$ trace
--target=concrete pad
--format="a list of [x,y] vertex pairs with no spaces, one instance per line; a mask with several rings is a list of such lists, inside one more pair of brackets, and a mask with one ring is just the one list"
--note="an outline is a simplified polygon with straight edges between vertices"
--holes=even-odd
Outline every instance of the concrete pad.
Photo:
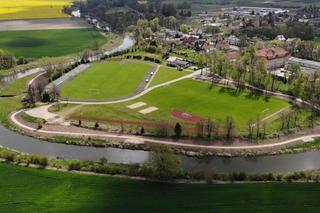
[[307,138],[305,138],[301,141],[306,142],[313,142],[315,140],[313,138],[309,137]]
[[130,108],[128,109],[136,109],[146,105],[146,103],[142,102],[138,102],[136,103],[135,103],[126,107]]
[[48,110],[52,105],[52,104],[50,105],[46,105],[35,108],[25,111],[25,113],[33,117],[39,118],[43,119],[47,121],[52,120],[58,117],[56,116],[58,115],[48,112]]
[[149,114],[150,113],[158,110],[158,108],[154,107],[149,107],[143,110],[139,111],[139,113],[144,114]]

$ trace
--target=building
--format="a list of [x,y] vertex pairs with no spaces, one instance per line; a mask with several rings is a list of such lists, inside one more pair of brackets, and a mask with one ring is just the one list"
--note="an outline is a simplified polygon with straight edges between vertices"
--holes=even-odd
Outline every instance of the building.
[[270,48],[266,49],[258,50],[255,55],[258,58],[265,58],[267,62],[267,69],[270,70],[274,70],[285,66],[289,58],[289,52],[282,48]]
[[190,61],[181,59],[182,58],[173,57],[169,57],[167,60],[168,64],[167,62],[167,66],[185,69],[189,67],[190,65],[191,67],[191,65]]
[[226,40],[227,41],[229,45],[240,46],[240,39],[234,35],[230,35]]

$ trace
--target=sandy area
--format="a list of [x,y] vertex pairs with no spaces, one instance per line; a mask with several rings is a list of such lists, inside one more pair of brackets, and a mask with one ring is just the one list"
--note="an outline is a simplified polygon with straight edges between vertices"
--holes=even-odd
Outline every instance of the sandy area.
[[36,30],[55,29],[71,29],[86,28],[90,28],[91,26],[85,22],[86,21],[82,19],[68,18],[65,18],[61,19],[42,19],[20,20],[12,20],[0,21],[0,31],[5,31],[26,30]]

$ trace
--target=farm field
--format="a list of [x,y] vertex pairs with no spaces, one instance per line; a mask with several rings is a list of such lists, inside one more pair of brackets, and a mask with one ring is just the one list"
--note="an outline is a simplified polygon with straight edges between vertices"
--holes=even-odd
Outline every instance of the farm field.
[[150,82],[150,87],[166,82],[172,80],[179,78],[191,73],[190,71],[185,71],[187,70],[181,71],[177,71],[177,69],[165,67],[163,65],[158,71],[154,77],[151,83]]
[[[119,104],[105,105],[83,106],[71,115],[76,116],[103,118],[108,118],[125,120],[142,121],[176,121],[171,115],[172,110],[177,109],[190,114],[198,116],[205,119],[209,117],[213,119],[222,121],[228,116],[232,116],[235,121],[238,128],[244,128],[250,119],[255,120],[258,118],[263,118],[284,108],[290,104],[282,100],[271,97],[266,101],[263,96],[251,95],[246,92],[236,94],[233,90],[229,90],[219,86],[213,86],[210,90],[210,85],[189,79],[187,79],[170,85],[156,89],[142,97],[133,101]],[[126,106],[139,102],[143,102],[147,104],[144,108],[153,106],[158,108],[157,111],[144,115],[138,112],[141,108],[133,110]]]
[[106,43],[106,38],[104,37],[98,32],[92,29],[64,29],[60,30],[41,30],[19,31],[0,31],[0,49],[4,49],[12,53],[17,57],[35,58],[46,57],[54,57],[72,54],[80,52],[87,48],[94,48],[97,44],[102,45]]
[[223,212],[246,212],[250,211],[255,212],[319,212],[318,197],[320,190],[319,184],[313,183],[281,183],[239,184],[221,184],[217,185],[195,184],[176,184],[155,183],[112,178],[108,177],[88,176],[34,169],[5,164],[0,164],[0,187],[5,195],[0,197],[0,212],[78,212],[146,212]]
[[59,18],[68,17],[68,15],[62,12],[63,7],[71,4],[74,0],[17,0],[0,0],[0,20],[9,19],[31,19],[54,18]]
[[110,99],[119,98],[131,95],[135,90],[143,79],[147,72],[151,68],[149,64],[139,62],[117,61],[109,61],[107,62],[95,64],[83,73],[78,76],[69,82],[68,82],[61,87],[61,93],[62,97],[67,98],[81,100],[106,100]]

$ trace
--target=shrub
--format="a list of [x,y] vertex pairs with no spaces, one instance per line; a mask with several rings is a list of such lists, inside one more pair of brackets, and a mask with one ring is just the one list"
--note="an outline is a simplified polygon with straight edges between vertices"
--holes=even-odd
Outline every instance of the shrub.
[[41,159],[40,157],[39,165],[44,166],[44,167],[48,165],[48,161],[47,157],[42,157]]
[[6,161],[13,162],[15,160],[16,156],[16,154],[8,150],[3,150],[5,151],[1,151],[0,154],[0,158],[2,158],[6,160]]
[[81,163],[79,162],[71,162],[68,167],[69,172],[70,171],[75,170],[79,171],[81,168]]

